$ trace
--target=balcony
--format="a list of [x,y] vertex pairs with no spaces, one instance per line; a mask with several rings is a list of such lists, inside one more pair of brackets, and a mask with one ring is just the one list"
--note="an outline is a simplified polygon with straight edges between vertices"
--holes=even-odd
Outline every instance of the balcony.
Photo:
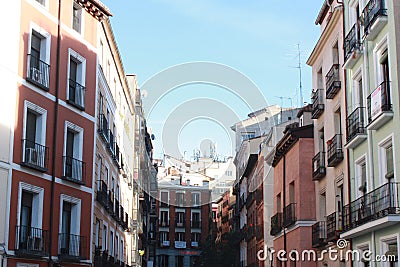
[[159,227],[169,227],[170,223],[170,221],[168,220],[159,220]]
[[332,241],[336,241],[340,236],[340,234],[342,230],[342,219],[338,212],[334,212],[332,213],[326,217],[326,234],[327,240],[328,242]]
[[185,220],[176,220],[175,223],[175,227],[185,228]]
[[72,105],[81,110],[85,110],[85,87],[77,82],[71,79],[69,79],[69,88],[67,102],[68,103]]
[[331,68],[325,77],[326,83],[326,99],[333,99],[339,91],[341,88],[341,82],[339,74],[339,70],[340,66],[339,64],[333,64]]
[[201,227],[201,221],[191,221],[191,227],[195,229],[200,229]]
[[384,27],[386,25],[388,20],[387,15],[387,10],[385,5],[386,0],[370,0],[364,9],[362,13],[363,22],[364,30],[364,36],[366,40],[370,41],[374,40]]
[[170,245],[170,241],[165,241],[167,240],[163,241],[160,241],[160,247],[169,247]]
[[61,233],[59,234],[58,249],[58,256],[60,260],[65,261],[77,261],[84,260],[86,259],[86,255],[87,243],[86,237],[70,234]]
[[22,257],[43,257],[47,256],[49,252],[48,247],[49,236],[47,231],[41,229],[28,226],[16,226],[16,234],[15,255]]
[[120,207],[119,200],[115,199],[114,198],[114,203],[113,216],[116,221],[119,222],[120,218]]
[[312,160],[313,168],[313,180],[318,180],[326,175],[325,156],[325,152],[319,152],[314,156]]
[[290,203],[290,204],[285,207],[284,206],[283,215],[283,227],[287,227],[292,225],[295,224],[296,220],[296,212],[295,207],[296,209],[296,203]]
[[94,263],[94,267],[110,267],[112,266],[108,265],[108,255],[107,250],[102,251],[101,248],[102,247],[95,247]]
[[378,86],[367,98],[368,110],[368,127],[367,125],[368,130],[376,130],[392,119],[393,115],[391,100],[390,91],[390,83],[385,81]]
[[324,102],[323,89],[317,89],[313,91],[312,96],[312,119],[316,119],[320,117],[324,110]]
[[348,69],[352,68],[360,57],[361,55],[361,47],[360,30],[357,21],[353,26],[349,32],[346,36],[344,42],[344,46],[345,62],[343,68]]
[[[366,229],[370,232],[382,228],[386,227],[400,220],[400,208],[399,201],[400,183],[389,182],[376,189],[360,197],[344,207],[343,214],[343,228],[345,232],[341,234],[341,237],[347,237],[356,236]],[[358,228],[358,227],[368,223],[367,226]]]
[[334,167],[336,166],[343,160],[344,156],[342,144],[342,134],[335,134],[334,137],[327,142],[327,155],[328,167]]
[[367,138],[366,130],[364,122],[364,118],[365,108],[363,107],[358,107],[348,116],[346,120],[347,132],[347,141],[346,148],[355,148]]
[[326,225],[325,221],[320,221],[312,225],[312,246],[313,248],[317,248],[322,246],[326,244]]
[[31,83],[47,91],[49,90],[49,81],[50,69],[50,65],[30,54],[27,55],[28,61],[28,68],[26,80]]
[[282,214],[280,211],[273,216],[271,218],[271,226],[270,235],[274,236],[278,234],[282,229]]
[[109,142],[108,127],[109,127],[107,118],[106,117],[104,114],[100,114],[99,118],[98,127],[98,132],[102,138],[104,142],[108,143]]
[[107,185],[104,181],[100,180],[99,182],[98,180],[99,186],[99,187],[97,191],[96,199],[103,207],[107,208],[108,206],[108,189]]
[[199,246],[199,242],[197,241],[192,241],[191,243],[191,247],[196,248],[200,247]]
[[175,241],[175,248],[180,249],[185,249],[186,247],[186,241]]
[[22,159],[20,164],[23,166],[31,168],[42,172],[45,172],[49,169],[47,169],[49,153],[48,155],[48,147],[41,145],[29,140],[23,138],[22,143]]
[[115,141],[113,131],[112,133],[111,129],[108,129],[108,144],[107,142],[106,146],[111,156],[113,157],[115,152],[114,141]]
[[120,154],[120,150],[118,145],[117,142],[114,142],[114,147],[113,149],[114,153],[112,157],[112,158],[114,162],[117,166],[119,169],[120,165],[120,159],[121,155]]
[[63,159],[64,173],[62,177],[62,179],[63,179],[79,184],[83,185],[84,183],[86,171],[86,163],[84,162],[69,156],[64,156]]

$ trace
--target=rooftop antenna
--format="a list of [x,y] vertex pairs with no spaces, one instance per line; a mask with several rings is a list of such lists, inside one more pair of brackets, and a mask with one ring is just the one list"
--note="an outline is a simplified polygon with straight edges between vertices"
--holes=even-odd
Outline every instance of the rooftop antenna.
[[299,105],[300,109],[302,107],[304,103],[303,99],[302,84],[302,76],[301,59],[301,55],[300,44],[297,44],[298,65],[299,66],[295,67],[299,69],[299,92],[300,94]]

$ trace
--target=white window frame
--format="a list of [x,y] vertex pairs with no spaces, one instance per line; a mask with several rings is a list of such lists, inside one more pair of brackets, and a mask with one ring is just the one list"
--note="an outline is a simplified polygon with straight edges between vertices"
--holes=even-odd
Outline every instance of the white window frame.
[[[109,232],[109,228],[108,224],[104,221],[103,220],[102,235],[102,250],[104,251],[108,249]],[[104,230],[106,230],[106,237],[104,240]],[[103,228],[105,227],[106,229]]]
[[386,172],[387,174],[386,153],[386,148],[392,145],[393,160],[394,170],[394,178],[391,180],[396,179],[396,169],[395,162],[396,164],[395,153],[394,138],[393,134],[391,134],[378,143],[378,147],[379,177],[379,181],[380,185],[382,185],[388,182],[389,180],[385,178]]
[[44,190],[43,188],[33,185],[22,182],[19,183],[18,194],[18,200],[17,221],[17,225],[21,225],[20,219],[21,215],[22,195],[23,191],[26,191],[31,193],[35,195],[34,196],[32,206],[32,223],[31,227],[39,228],[42,229],[43,213],[43,208]]
[[[74,1],[72,2],[71,11],[72,11],[71,15],[71,29],[75,32],[81,35],[84,35],[84,17],[85,12],[83,7],[79,5],[76,1]],[[79,12],[80,18],[80,30],[78,31],[75,30],[73,26],[74,22],[74,18],[73,14],[74,10],[74,7],[78,8],[80,13]]]
[[109,255],[115,257],[115,231],[114,229],[110,227],[109,230],[109,240],[108,238],[109,242],[108,243]]
[[82,161],[83,155],[83,143],[84,129],[81,127],[71,122],[67,121],[65,121],[64,134],[64,139],[63,156],[67,155],[66,154],[67,138],[67,133],[68,129],[69,129],[75,132],[77,136],[78,140],[78,143],[76,148],[76,150],[74,146],[74,150],[76,154],[74,154],[74,158],[78,160]]
[[[66,99],[69,99],[69,91],[70,71],[70,61],[72,60],[76,61],[78,65],[77,74],[77,78],[76,82],[85,87],[86,79],[86,58],[85,58],[75,51],[70,48],[68,50],[67,75],[67,79],[66,88],[67,92],[66,95]],[[83,102],[84,107],[85,106],[85,102]]]
[[[28,54],[31,54],[31,43],[33,31],[34,31],[42,37],[40,56],[41,56],[40,60],[50,65],[50,56],[51,38],[51,34],[49,33],[41,27],[36,24],[32,22],[30,24],[30,29],[28,43]],[[27,73],[29,73],[29,64],[27,64]]]
[[119,250],[120,254],[120,261],[123,262],[124,262],[124,255],[125,249],[124,240],[121,235],[120,240],[120,246]]
[[120,254],[119,247],[120,237],[118,233],[116,231],[115,235],[114,246],[115,254],[114,252],[115,256],[115,259],[118,260],[120,259]]
[[192,192],[191,194],[191,198],[193,201],[193,195],[197,194],[198,196],[198,203],[196,204],[192,203],[192,205],[196,206],[200,206],[201,204],[201,192]]
[[71,230],[70,234],[79,235],[80,237],[80,231],[81,211],[81,199],[76,198],[65,194],[61,194],[60,197],[60,214],[59,233],[61,233],[62,229],[62,220],[63,204],[64,202],[68,202],[72,204],[71,217],[71,224],[72,224],[70,228]]
[[368,250],[371,251],[371,245],[369,241],[367,242],[362,243],[358,245],[357,245],[356,249],[358,250],[360,256],[360,260],[359,261],[357,260],[354,261],[355,265],[354,267],[364,267],[364,264],[362,260],[363,254],[363,252]]
[[[392,244],[396,243],[398,248],[398,253],[400,249],[400,236],[397,232],[397,234],[394,234],[386,236],[380,238],[380,255],[385,255],[389,248],[389,245]],[[382,267],[390,267],[390,263],[388,262],[382,262]],[[397,265],[399,265],[399,261],[398,260]]]
[[355,197],[357,198],[361,196],[362,196],[362,192],[359,189],[361,185],[361,166],[364,162],[366,166],[366,192],[368,192],[370,191],[370,187],[369,189],[371,183],[369,179],[368,165],[367,156],[368,155],[364,154],[362,155],[354,161],[355,182]]
[[[353,73],[355,73],[352,78],[352,111],[359,107],[366,107],[365,102],[364,104],[367,95],[366,95],[364,83],[363,71],[363,67],[361,66]],[[362,103],[358,103],[359,97],[360,99],[359,93],[360,89],[359,88],[359,83],[360,79],[362,82],[362,92],[363,96]],[[366,114],[364,114],[364,119],[366,116]]]
[[24,106],[23,127],[23,139],[26,139],[26,131],[27,115],[28,109],[37,114],[40,118],[41,129],[40,130],[40,140],[35,140],[35,142],[41,145],[45,146],[46,144],[46,130],[47,114],[47,110],[33,103],[26,100],[24,102]]
[[381,61],[383,57],[382,56],[383,51],[387,49],[387,56],[390,60],[389,49],[389,37],[387,33],[382,39],[378,42],[373,51],[374,58],[375,86],[373,89],[377,88],[383,81],[383,74],[381,70]]

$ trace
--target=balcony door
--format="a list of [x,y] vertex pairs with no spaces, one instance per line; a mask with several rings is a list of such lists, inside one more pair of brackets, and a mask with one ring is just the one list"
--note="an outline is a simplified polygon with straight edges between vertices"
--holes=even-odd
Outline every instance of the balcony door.
[[31,234],[32,219],[33,201],[33,194],[29,192],[25,191],[22,191],[21,207],[20,220],[19,235],[19,239],[18,248],[21,249],[29,249],[28,240]]
[[60,249],[61,254],[71,254],[73,246],[72,247],[70,243],[71,239],[71,232],[72,212],[72,204],[69,202],[64,201],[63,204],[62,210],[61,231],[61,235],[60,239],[61,244]]

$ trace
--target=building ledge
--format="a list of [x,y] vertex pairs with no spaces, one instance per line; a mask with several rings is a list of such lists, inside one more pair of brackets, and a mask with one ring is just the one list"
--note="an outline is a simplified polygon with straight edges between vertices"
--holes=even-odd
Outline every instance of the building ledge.
[[375,231],[381,229],[389,227],[395,224],[400,222],[400,216],[398,215],[389,215],[385,217],[380,219],[378,219],[373,221],[359,226],[355,228],[345,232],[340,233],[340,238],[352,238]]
[[357,147],[359,145],[365,140],[367,139],[367,134],[357,134],[350,140],[345,144],[345,148],[348,149],[353,149]]

